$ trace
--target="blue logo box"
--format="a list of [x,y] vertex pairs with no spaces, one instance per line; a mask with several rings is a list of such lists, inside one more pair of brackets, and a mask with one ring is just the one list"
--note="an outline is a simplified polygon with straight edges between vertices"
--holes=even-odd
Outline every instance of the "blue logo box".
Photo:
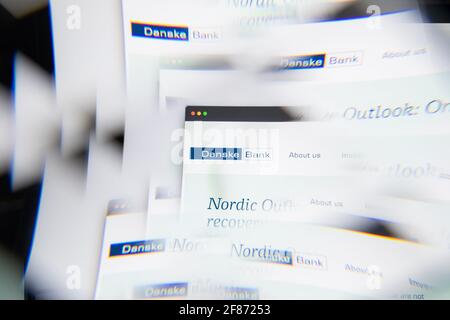
[[217,147],[213,148],[199,147],[191,147],[190,152],[190,159],[193,160],[242,160],[242,148],[226,148],[222,147],[222,148]]
[[135,23],[131,22],[132,32],[132,36],[139,37],[164,40],[183,41],[189,41],[189,31],[188,27],[182,26],[159,25],[153,24]]
[[137,298],[151,299],[154,298],[177,297],[187,296],[188,292],[188,283],[184,282],[174,283],[157,284],[140,287],[136,289]]
[[191,152],[190,156],[191,160],[242,160],[242,148],[203,148],[205,147],[199,148],[191,147]]
[[320,68],[324,68],[325,60],[325,54],[315,54],[313,55],[308,55],[292,56],[283,58],[281,69],[287,70],[310,69]]
[[118,256],[122,256],[138,254],[150,253],[157,252],[161,252],[165,250],[165,239],[158,239],[156,240],[148,240],[120,243],[112,244],[111,243],[109,257]]

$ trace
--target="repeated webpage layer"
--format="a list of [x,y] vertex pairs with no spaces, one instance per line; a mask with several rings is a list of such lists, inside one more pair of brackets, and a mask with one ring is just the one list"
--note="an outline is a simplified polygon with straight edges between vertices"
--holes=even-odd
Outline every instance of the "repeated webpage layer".
[[[434,270],[445,269],[449,262],[449,240],[448,219],[442,207],[428,205],[425,210],[422,203],[408,203],[406,213],[404,201],[395,191],[404,189],[407,184],[412,191],[425,189],[430,185],[439,186],[441,202],[448,198],[449,151],[444,147],[449,135],[410,136],[374,136],[371,130],[361,131],[359,137],[344,132],[341,125],[305,120],[300,109],[273,107],[215,107],[194,106],[186,108],[181,215],[154,215],[147,219],[147,231],[144,225],[145,217],[141,214],[112,215],[107,218],[97,298],[202,298],[231,299],[360,298],[420,299],[433,298],[440,290]],[[399,204],[400,211],[385,203]]]
[[442,257],[442,251],[419,244],[339,229],[292,223],[286,224],[275,223],[243,233],[237,232],[227,238],[210,238],[188,235],[185,230],[178,229],[174,220],[166,217],[154,222],[155,230],[152,237],[146,236],[142,229],[144,215],[130,212],[126,214],[108,216],[106,224],[106,230],[102,255],[102,265],[96,292],[96,299],[237,299],[242,300],[271,299],[355,299],[380,298],[403,299],[432,299],[440,289],[434,274],[425,272],[427,268],[449,262]]

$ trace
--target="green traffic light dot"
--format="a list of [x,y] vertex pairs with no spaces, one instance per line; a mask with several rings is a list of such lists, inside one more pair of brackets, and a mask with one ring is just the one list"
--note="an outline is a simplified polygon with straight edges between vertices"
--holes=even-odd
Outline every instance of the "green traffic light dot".
[[207,112],[205,111],[203,111],[203,116],[207,116]]

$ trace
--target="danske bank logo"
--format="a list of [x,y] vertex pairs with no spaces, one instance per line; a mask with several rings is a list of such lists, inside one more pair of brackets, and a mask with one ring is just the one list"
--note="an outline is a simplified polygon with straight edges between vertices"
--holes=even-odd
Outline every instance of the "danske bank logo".
[[191,147],[190,150],[190,156],[189,156],[191,160],[272,160],[273,155],[271,149],[246,149],[238,147],[233,148],[225,147]]
[[308,69],[323,68],[325,63],[325,54],[313,54],[309,55],[304,55],[292,56],[283,58],[281,66],[282,69],[292,70],[301,69]]
[[154,240],[146,240],[111,244],[110,248],[109,257],[124,256],[149,253],[161,252],[165,251],[165,239],[156,239]]
[[363,56],[363,51],[349,51],[347,52],[324,53],[318,54],[300,55],[290,56],[282,58],[281,63],[280,69],[284,70],[315,69],[329,67],[327,68],[342,67],[359,66],[362,64]]
[[132,36],[138,37],[142,37],[156,39],[166,40],[183,41],[189,41],[189,30],[187,26],[179,26],[163,25],[151,24],[139,23],[131,22]]

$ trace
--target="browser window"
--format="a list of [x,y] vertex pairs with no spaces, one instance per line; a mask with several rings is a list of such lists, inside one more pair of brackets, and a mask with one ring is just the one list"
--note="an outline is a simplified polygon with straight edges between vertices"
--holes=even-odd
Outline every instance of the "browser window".
[[[410,206],[409,217],[401,210],[379,206],[381,197],[393,191],[385,187],[408,186],[419,190],[428,184],[439,183],[448,191],[448,185],[441,174],[448,171],[449,154],[444,147],[446,135],[415,136],[411,135],[386,136],[374,135],[373,128],[359,131],[357,136],[342,129],[342,125],[315,121],[308,116],[307,108],[293,107],[226,107],[188,106],[186,110],[183,167],[183,178],[180,222],[188,229],[202,235],[228,237],[233,239],[231,254],[243,259],[266,259],[269,248],[283,249],[289,256],[289,264],[301,268],[310,263],[313,271],[307,281],[301,274],[265,270],[273,277],[272,271],[278,274],[282,282],[324,286],[323,278],[328,276],[325,287],[365,295],[379,295],[396,299],[417,289],[413,284],[422,279],[431,288],[432,275],[425,271],[424,261],[432,261],[438,265],[448,258],[448,239],[444,237],[432,244],[423,233],[431,227],[421,224],[425,216],[428,223],[442,221],[442,216],[435,210]],[[386,281],[381,291],[373,291],[357,279],[361,274],[371,277],[377,274],[381,269]],[[431,291],[422,289],[423,297],[431,295]],[[254,231],[258,236],[248,238]],[[326,275],[317,273],[326,269]],[[335,246],[333,241],[338,241],[341,245]],[[274,227],[281,222],[283,227]]]
[[442,183],[441,191],[448,190],[447,180],[443,178],[448,170],[447,160],[450,156],[444,146],[447,135],[416,136],[412,135],[382,136],[375,135],[372,126],[365,129],[359,128],[358,135],[344,130],[342,122],[320,122],[309,118],[307,108],[258,107],[187,107],[185,127],[181,218],[209,230],[219,230],[236,227],[240,224],[233,217],[245,219],[261,215],[300,215],[314,211],[340,213],[382,218],[387,221],[397,218],[369,212],[369,203],[380,194],[380,185],[407,184],[417,186],[431,182]]

